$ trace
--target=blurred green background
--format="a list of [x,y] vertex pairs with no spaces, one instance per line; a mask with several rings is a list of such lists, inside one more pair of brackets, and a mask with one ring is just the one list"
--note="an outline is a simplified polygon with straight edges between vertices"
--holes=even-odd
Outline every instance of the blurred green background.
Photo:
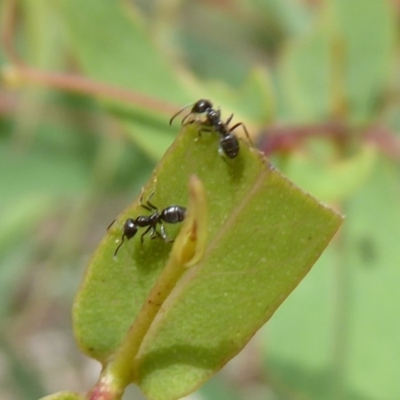
[[[1,34],[0,153],[0,399],[31,400],[61,390],[88,390],[97,378],[99,366],[81,354],[73,341],[70,313],[72,301],[89,258],[113,218],[137,196],[155,164],[179,131],[178,122],[169,128],[168,118],[183,105],[207,97],[220,107],[225,117],[234,111],[236,120],[245,122],[259,148],[270,157],[270,161],[298,185],[347,215],[344,226],[310,273],[241,354],[189,399],[195,400],[304,400],[313,399],[392,400],[400,399],[400,167],[400,125],[399,32],[400,2],[393,0],[223,0],[208,1],[126,0],[0,0]],[[130,388],[123,399],[142,399],[136,388]]]

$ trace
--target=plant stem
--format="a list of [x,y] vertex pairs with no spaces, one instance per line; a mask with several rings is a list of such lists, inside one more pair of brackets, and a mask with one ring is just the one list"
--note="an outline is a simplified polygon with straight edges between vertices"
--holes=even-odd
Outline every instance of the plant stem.
[[[189,184],[189,207],[184,223],[175,241],[167,264],[158,279],[129,330],[122,344],[102,372],[100,379],[92,391],[104,384],[108,383],[117,396],[121,395],[127,385],[137,379],[135,359],[145,337],[156,317],[161,307],[185,272],[187,268],[200,260],[204,252],[206,244],[207,220],[206,200],[203,185],[196,177],[191,177]],[[116,400],[121,397],[111,397],[109,399]]]
[[80,75],[57,73],[42,71],[26,65],[14,65],[5,70],[5,78],[11,81],[32,83],[52,88],[94,97],[101,98],[111,99],[123,102],[164,114],[169,115],[176,111],[179,107],[150,96],[137,92],[135,92],[107,84],[91,80]]

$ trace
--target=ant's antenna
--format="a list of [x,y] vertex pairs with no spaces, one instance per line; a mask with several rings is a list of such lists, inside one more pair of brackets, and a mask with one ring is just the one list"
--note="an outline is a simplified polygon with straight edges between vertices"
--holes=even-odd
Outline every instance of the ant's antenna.
[[174,119],[186,109],[194,104],[195,103],[192,103],[188,104],[182,108],[175,114],[172,116],[169,122],[169,125],[171,125]]
[[120,248],[124,242],[124,239],[125,235],[124,233],[121,237],[121,242],[117,247],[114,253],[114,257],[116,257],[118,252]]

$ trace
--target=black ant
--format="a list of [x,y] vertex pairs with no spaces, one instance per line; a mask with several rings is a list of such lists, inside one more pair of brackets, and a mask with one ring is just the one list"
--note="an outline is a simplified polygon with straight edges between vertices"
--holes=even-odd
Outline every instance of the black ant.
[[181,124],[184,125],[197,122],[197,118],[190,119],[193,115],[204,114],[205,112],[205,120],[201,121],[203,125],[199,130],[199,136],[203,132],[210,132],[215,131],[220,135],[219,148],[219,153],[226,156],[231,159],[236,158],[239,152],[239,142],[236,136],[233,132],[238,126],[242,126],[249,141],[251,141],[247,130],[244,124],[240,122],[231,127],[228,126],[233,117],[233,113],[224,123],[221,119],[221,114],[220,110],[213,109],[212,103],[209,100],[201,99],[193,104],[190,104],[184,107],[175,114],[172,117],[169,122],[171,126],[174,119],[183,111],[192,105],[191,111],[182,119]]
[[[154,239],[158,237],[162,239],[166,242],[172,242],[173,240],[169,239],[165,231],[164,222],[173,224],[184,221],[186,208],[181,206],[175,205],[170,206],[160,211],[157,207],[153,205],[150,201],[155,192],[154,190],[148,198],[145,204],[142,203],[142,195],[140,199],[141,207],[153,213],[149,215],[142,215],[135,218],[128,218],[125,222],[123,228],[123,233],[121,237],[121,242],[117,247],[114,253],[114,257],[116,256],[125,239],[129,240],[135,236],[139,228],[144,227],[148,228],[141,234],[141,244],[143,245],[144,236],[150,232],[150,238]],[[160,229],[161,233],[157,231],[157,224],[160,224]]]

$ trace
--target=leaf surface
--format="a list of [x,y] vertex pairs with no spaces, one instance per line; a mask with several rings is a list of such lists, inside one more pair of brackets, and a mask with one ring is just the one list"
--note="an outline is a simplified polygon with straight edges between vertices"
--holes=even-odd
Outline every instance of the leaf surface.
[[[162,209],[173,204],[186,206],[188,202],[187,182],[194,173],[204,185],[208,211],[207,242],[203,258],[188,270],[178,282],[162,306],[145,337],[136,359],[132,359],[133,379],[151,399],[176,399],[193,390],[241,350],[255,332],[269,319],[276,309],[305,275],[319,256],[341,223],[339,216],[293,185],[276,170],[255,150],[242,140],[239,156],[234,160],[223,159],[218,153],[218,135],[204,132],[200,138],[194,125],[184,128],[155,171],[144,191],[144,199],[154,190],[153,204]],[[115,259],[113,254],[121,237],[125,219],[146,213],[136,201],[119,216],[94,254],[75,302],[73,317],[77,340],[84,351],[104,364],[119,349],[168,260],[171,244],[145,237],[142,247],[139,235],[123,244]],[[180,226],[165,224],[169,237],[175,237]]]

